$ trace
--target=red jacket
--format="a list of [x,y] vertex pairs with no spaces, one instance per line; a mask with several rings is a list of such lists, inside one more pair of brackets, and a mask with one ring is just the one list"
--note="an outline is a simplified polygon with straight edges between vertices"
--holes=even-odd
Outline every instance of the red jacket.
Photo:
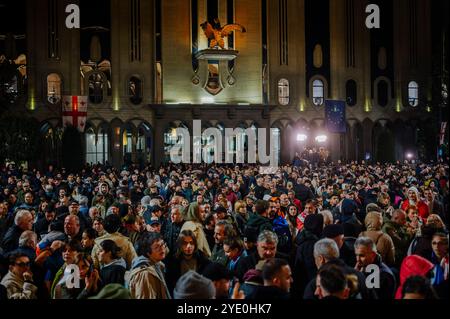
[[[420,200],[417,204],[416,202],[416,208],[417,206],[419,216],[421,217],[424,222],[426,222],[426,218],[427,218],[429,214],[429,210],[428,206],[425,202],[421,201]],[[406,212],[410,205],[408,199],[404,200],[400,208]]]
[[300,212],[302,211],[302,205],[301,201],[295,198],[294,197],[293,203],[297,208],[299,213]]
[[402,299],[402,292],[403,286],[405,282],[409,277],[414,276],[426,276],[427,273],[434,268],[434,264],[428,260],[418,255],[411,255],[404,258],[400,270],[400,285],[397,290],[396,294],[395,299]]

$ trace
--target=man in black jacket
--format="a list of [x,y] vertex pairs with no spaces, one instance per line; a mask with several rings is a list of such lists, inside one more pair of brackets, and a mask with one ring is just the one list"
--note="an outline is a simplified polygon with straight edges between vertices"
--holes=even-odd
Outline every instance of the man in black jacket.
[[290,299],[290,289],[292,282],[292,273],[289,265],[287,261],[283,259],[277,258],[271,258],[266,261],[263,267],[262,272],[262,276],[264,283],[264,285],[257,288],[252,295],[248,296],[247,295],[247,299],[254,299],[258,300],[263,299],[267,300],[280,299]]
[[175,251],[176,247],[176,243],[182,227],[184,223],[183,217],[181,211],[181,206],[178,205],[171,208],[170,218],[170,222],[167,222],[164,232],[164,241],[166,242],[169,249],[169,255],[173,255]]
[[261,261],[264,261],[277,256],[277,250],[278,238],[276,234],[270,231],[266,230],[259,234],[257,241],[257,251],[253,253],[246,257],[242,258],[239,264],[237,265],[236,274],[241,283],[245,274],[248,270],[255,269],[256,265]]
[[33,224],[33,216],[29,211],[25,210],[17,210],[14,220],[14,225],[9,228],[4,237],[1,245],[5,253],[11,252],[14,249],[18,248],[20,235],[27,230],[32,230]]
[[314,199],[314,195],[311,190],[311,188],[306,185],[306,181],[305,184],[301,183],[297,184],[294,188],[295,194],[296,195],[295,197],[297,198],[303,203],[310,199]]
[[304,228],[299,234],[296,239],[297,249],[295,260],[294,280],[295,294],[299,296],[302,296],[307,283],[316,276],[317,270],[316,264],[315,264],[313,252],[315,243],[320,239],[323,228],[323,215],[319,214],[308,215],[305,219]]
[[269,202],[262,200],[258,200],[256,203],[256,214],[252,214],[249,219],[245,227],[246,232],[254,233],[255,236],[258,236],[262,231],[267,230],[273,231],[272,221],[269,218]]
[[355,243],[355,253],[357,262],[356,263],[355,269],[363,273],[374,287],[367,287],[372,288],[376,292],[378,299],[385,299],[389,300],[394,298],[396,287],[396,280],[394,275],[388,266],[382,262],[380,255],[377,252],[375,243],[369,237],[359,237]]
[[52,206],[48,206],[45,210],[45,212],[44,217],[40,218],[34,225],[34,230],[35,232],[38,236],[38,238],[41,238],[49,232],[51,222],[56,218],[56,214],[54,209]]
[[[314,246],[314,258],[317,269],[321,270],[324,266],[331,265],[335,265],[341,268],[345,275],[354,275],[358,281],[358,290],[353,292],[348,296],[352,299],[373,299],[377,296],[365,287],[365,276],[361,273],[355,270],[354,268],[347,265],[340,259],[339,260],[340,255],[338,246],[334,240],[327,238],[325,238],[318,241]],[[317,299],[316,290],[316,278],[313,278],[308,284],[303,295],[303,299]]]

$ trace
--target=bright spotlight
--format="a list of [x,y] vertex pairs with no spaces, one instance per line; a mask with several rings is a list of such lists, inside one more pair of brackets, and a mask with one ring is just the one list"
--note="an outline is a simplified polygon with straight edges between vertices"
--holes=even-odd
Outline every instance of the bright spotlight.
[[299,142],[303,142],[307,140],[307,135],[303,134],[298,134],[297,137],[297,141]]
[[407,153],[406,156],[407,159],[412,159],[413,158],[413,154],[411,153]]
[[316,142],[321,143],[325,143],[327,140],[327,136],[325,135],[320,135],[315,138]]

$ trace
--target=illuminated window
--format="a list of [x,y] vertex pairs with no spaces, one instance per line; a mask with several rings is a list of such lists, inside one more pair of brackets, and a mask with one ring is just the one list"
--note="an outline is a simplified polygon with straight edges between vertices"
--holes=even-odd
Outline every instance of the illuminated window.
[[55,73],[52,73],[47,76],[47,99],[49,103],[53,104],[57,104],[61,99],[61,79],[59,75]]
[[324,84],[322,80],[321,80],[318,79],[313,81],[313,103],[315,106],[319,106],[323,105],[324,101]]
[[94,104],[98,104],[102,103],[103,99],[103,94],[104,86],[103,79],[100,73],[98,72],[93,72],[89,77],[89,101]]
[[289,81],[286,79],[280,79],[278,83],[278,101],[280,105],[288,105],[289,103]]
[[90,164],[95,164],[99,163],[104,164],[108,160],[109,152],[108,150],[109,146],[109,140],[107,131],[105,129],[101,129],[97,137],[92,127],[86,131],[85,137],[86,141],[86,162]]
[[411,81],[408,85],[408,104],[413,107],[414,107],[418,106],[419,102],[419,86],[416,81]]

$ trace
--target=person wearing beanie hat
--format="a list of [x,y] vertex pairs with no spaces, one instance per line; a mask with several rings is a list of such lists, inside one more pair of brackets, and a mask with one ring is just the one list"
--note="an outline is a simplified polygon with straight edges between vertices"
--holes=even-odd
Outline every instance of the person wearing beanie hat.
[[[330,224],[332,225],[327,225],[323,230],[322,235],[324,238],[328,238],[333,239],[339,236],[344,236],[344,229],[342,225],[340,224]],[[339,247],[339,243],[337,241],[337,243]]]
[[300,296],[302,296],[307,283],[316,276],[317,270],[313,254],[315,243],[320,239],[323,229],[323,216],[320,214],[314,214],[306,216],[305,220],[304,229],[299,233],[296,239],[297,249],[295,260],[294,282],[295,292]]
[[201,275],[194,271],[190,270],[180,277],[176,284],[174,291],[174,299],[180,299],[189,300],[198,299],[202,300],[210,299],[214,299],[216,295],[216,290],[213,282],[209,279]]
[[344,222],[357,213],[357,205],[353,200],[346,198],[342,201],[341,206],[341,221]]
[[129,290],[124,287],[120,284],[118,284],[112,283],[114,284],[109,284],[103,287],[97,295],[87,298],[90,299],[131,299],[131,296]]
[[216,262],[212,262],[206,266],[202,273],[203,276],[211,280],[215,286],[216,294],[215,299],[227,299],[229,294],[230,288],[230,281],[232,278],[232,274],[225,266],[221,264]]
[[346,265],[353,267],[356,263],[356,259],[353,248],[354,240],[353,238],[346,238],[344,234],[344,226],[340,224],[333,224],[325,227],[322,233],[322,237],[331,239],[335,241],[339,249],[340,258],[344,261]]
[[407,199],[404,200],[400,206],[402,210],[407,211],[409,207],[414,206],[416,207],[419,213],[419,215],[422,219],[425,223],[427,218],[429,214],[429,208],[427,204],[420,198],[420,194],[417,188],[413,186],[408,189],[407,195]]

